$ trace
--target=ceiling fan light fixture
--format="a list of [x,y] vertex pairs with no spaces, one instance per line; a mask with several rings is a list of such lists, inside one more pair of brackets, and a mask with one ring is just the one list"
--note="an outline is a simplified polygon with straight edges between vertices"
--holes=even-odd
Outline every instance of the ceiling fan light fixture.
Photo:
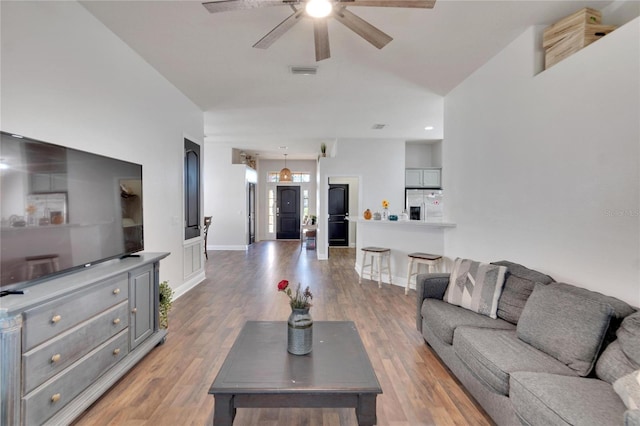
[[306,4],[305,9],[306,13],[310,16],[316,18],[323,18],[328,16],[332,11],[332,4],[327,0],[309,0]]

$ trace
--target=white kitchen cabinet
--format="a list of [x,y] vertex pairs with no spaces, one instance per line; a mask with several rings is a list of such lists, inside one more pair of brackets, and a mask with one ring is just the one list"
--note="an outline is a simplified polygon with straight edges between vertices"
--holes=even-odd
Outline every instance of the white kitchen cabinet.
[[410,188],[441,188],[441,168],[425,168],[421,169],[413,168],[405,170],[405,187]]

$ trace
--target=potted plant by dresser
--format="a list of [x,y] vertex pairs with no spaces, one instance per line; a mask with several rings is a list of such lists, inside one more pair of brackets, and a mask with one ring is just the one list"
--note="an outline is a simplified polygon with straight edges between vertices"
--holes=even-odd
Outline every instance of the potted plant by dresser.
[[168,281],[164,281],[159,284],[159,327],[164,329],[168,329],[168,314],[172,307],[172,301],[174,292],[170,286],[169,287]]

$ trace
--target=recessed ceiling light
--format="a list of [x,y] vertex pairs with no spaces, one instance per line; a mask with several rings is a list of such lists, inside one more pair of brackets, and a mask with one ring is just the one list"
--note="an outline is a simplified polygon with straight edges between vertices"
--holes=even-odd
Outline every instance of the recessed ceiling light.
[[284,150],[288,149],[288,146],[280,146],[279,149]]
[[427,126],[426,125],[425,130],[433,130],[434,128],[434,126]]

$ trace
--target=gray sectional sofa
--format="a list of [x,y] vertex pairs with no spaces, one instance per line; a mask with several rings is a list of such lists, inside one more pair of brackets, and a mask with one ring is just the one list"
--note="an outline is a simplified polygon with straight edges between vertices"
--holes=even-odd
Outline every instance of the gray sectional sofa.
[[551,277],[511,262],[501,261],[493,264],[507,267],[505,282],[498,304],[497,320],[448,303],[442,300],[449,283],[449,274],[426,274],[418,276],[416,325],[426,341],[488,414],[500,425],[640,425],[640,410],[628,410],[612,384],[618,379],[640,369],[640,312],[623,301],[567,284],[556,283]]

